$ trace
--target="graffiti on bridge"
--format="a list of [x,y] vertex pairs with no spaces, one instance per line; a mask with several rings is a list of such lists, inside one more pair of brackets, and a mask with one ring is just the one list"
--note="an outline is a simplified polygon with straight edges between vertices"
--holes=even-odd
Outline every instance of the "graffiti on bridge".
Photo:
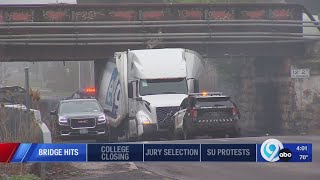
[[57,9],[55,10],[43,10],[43,17],[45,21],[54,22],[64,22],[69,21],[71,20],[71,16],[69,12],[68,11],[68,10],[61,9]]
[[90,10],[86,10],[76,11],[74,12],[74,16],[76,21],[92,21],[102,19],[104,19],[105,16],[107,16],[105,11],[100,9],[92,9]]
[[219,7],[145,7],[80,7],[58,6],[56,7],[10,7],[0,6],[0,22],[60,22],[69,22],[96,21],[107,21],[118,20],[122,21],[149,20],[214,20],[252,19],[288,20],[301,20],[302,8],[292,7],[263,7],[265,6],[251,7],[231,7],[233,6]]
[[242,16],[249,19],[265,19],[267,15],[266,11],[264,10],[247,10],[249,11],[244,11],[242,12]]
[[32,10],[28,10],[22,9],[20,10],[14,11],[10,11],[5,13],[6,21],[11,22],[29,22],[33,21],[34,12]]

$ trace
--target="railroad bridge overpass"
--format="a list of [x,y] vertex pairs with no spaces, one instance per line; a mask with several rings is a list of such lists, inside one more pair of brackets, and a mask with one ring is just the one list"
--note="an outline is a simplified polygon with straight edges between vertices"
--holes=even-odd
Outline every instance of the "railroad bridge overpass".
[[[309,12],[302,5],[294,4],[255,4],[134,4],[80,5],[57,4],[53,5],[10,5],[0,6],[0,61],[12,62],[21,61],[95,61],[95,81],[99,82],[102,69],[106,59],[116,51],[123,51],[129,49],[179,47],[191,49],[211,57],[232,57],[236,56],[254,58],[254,61],[249,61],[236,68],[239,85],[226,88],[235,92],[225,92],[233,96],[238,96],[236,100],[242,113],[243,121],[247,129],[253,129],[263,132],[282,132],[281,128],[287,130],[297,129],[296,122],[305,120],[294,115],[299,113],[296,107],[296,101],[301,98],[296,95],[295,82],[288,77],[291,63],[290,58],[302,60],[304,55],[310,52],[319,39],[319,35],[304,33],[304,28],[308,27],[320,30],[320,26]],[[302,16],[307,15],[311,21],[305,21]],[[315,111],[314,117],[320,117]],[[317,123],[314,119],[308,122]]]
[[[112,4],[80,5],[60,4],[38,5],[0,5],[0,61],[69,61],[105,60],[112,52],[132,49],[166,47],[183,47],[195,50],[210,56],[222,56],[226,54],[245,56],[300,56],[305,54],[306,50],[318,37],[303,32],[303,27],[309,27],[320,28],[311,15],[303,6],[295,4],[263,4],[258,4]],[[312,19],[306,23],[302,18],[303,12]]]

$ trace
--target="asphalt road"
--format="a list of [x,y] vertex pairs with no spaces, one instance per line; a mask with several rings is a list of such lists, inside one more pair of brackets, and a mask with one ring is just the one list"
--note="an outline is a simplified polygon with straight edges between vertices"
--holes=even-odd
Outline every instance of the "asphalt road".
[[[283,143],[313,143],[313,163],[258,163],[228,162],[229,163],[216,162],[153,162],[135,163],[137,173],[141,170],[158,175],[156,179],[170,179],[193,180],[197,179],[224,180],[268,180],[272,179],[285,180],[289,179],[292,180],[320,180],[320,136],[285,136],[273,137],[267,136],[269,137],[255,137],[233,138],[211,139],[198,139],[183,141],[185,140],[177,141],[166,141],[144,142],[142,143],[159,143],[163,144],[172,143],[179,143],[183,144],[188,143],[193,143],[197,144],[201,143],[224,144],[231,144],[235,143],[239,144],[254,143],[263,143],[266,139],[273,138],[279,139]],[[135,179],[133,174],[117,174],[117,177],[121,179]],[[111,178],[110,175],[100,176],[98,177],[107,179]],[[148,177],[138,176],[138,179],[148,179]]]

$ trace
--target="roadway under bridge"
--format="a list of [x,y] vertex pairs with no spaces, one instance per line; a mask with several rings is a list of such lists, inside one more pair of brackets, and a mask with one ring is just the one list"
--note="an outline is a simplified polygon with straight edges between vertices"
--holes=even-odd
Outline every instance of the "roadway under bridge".
[[[212,57],[220,57],[225,55],[240,56],[303,56],[317,39],[315,35],[303,33],[303,27],[309,27],[320,28],[311,15],[302,5],[292,4],[260,4],[139,4],[71,5],[65,4],[43,5],[0,5],[0,61],[73,61],[104,60],[114,52],[130,49],[176,47],[189,48]],[[302,19],[304,12],[312,19],[307,22]]]

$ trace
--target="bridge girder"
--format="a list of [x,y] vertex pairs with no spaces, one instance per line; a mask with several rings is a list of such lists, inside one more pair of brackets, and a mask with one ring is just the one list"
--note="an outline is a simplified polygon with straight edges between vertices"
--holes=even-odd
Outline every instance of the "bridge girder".
[[64,4],[52,5],[22,5],[0,6],[0,61],[48,61],[103,60],[115,51],[121,51],[129,49],[179,47],[196,50],[206,55],[219,57],[227,55],[238,56],[303,56],[307,47],[320,37],[315,35],[303,33],[303,27],[312,27],[320,29],[319,25],[310,17],[312,21],[306,22],[302,20],[302,13],[310,14],[303,6],[294,4],[260,4],[151,4],[69,5]]

